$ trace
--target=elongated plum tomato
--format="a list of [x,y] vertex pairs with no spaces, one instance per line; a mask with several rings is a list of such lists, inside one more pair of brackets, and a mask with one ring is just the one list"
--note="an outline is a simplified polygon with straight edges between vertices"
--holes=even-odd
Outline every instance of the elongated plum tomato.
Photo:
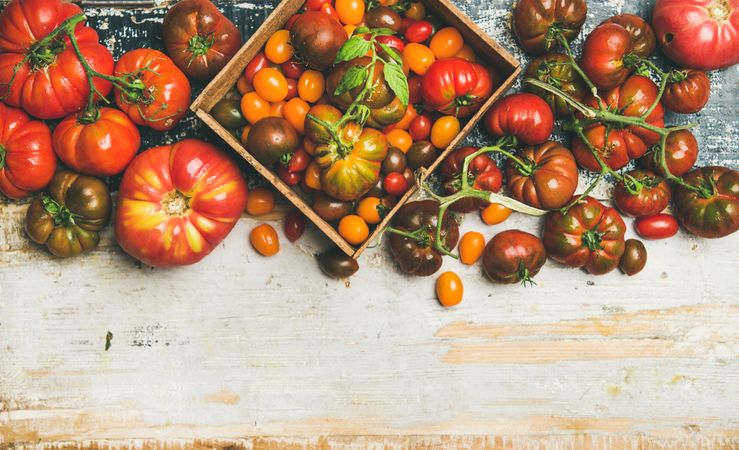
[[495,137],[510,136],[515,136],[519,142],[529,145],[541,144],[548,139],[553,129],[554,121],[552,110],[544,100],[534,94],[526,93],[517,93],[505,97],[494,104],[485,116],[485,123],[487,130]]
[[121,111],[111,108],[103,107],[95,116],[91,117],[83,113],[67,117],[54,129],[53,136],[54,150],[65,165],[74,170],[84,174],[100,176],[110,176],[115,175],[123,171],[134,157],[140,146],[141,140],[139,131],[135,124]]
[[482,256],[485,245],[485,238],[480,232],[471,231],[464,234],[460,240],[458,246],[460,261],[464,264],[471,265],[477,262],[480,258]]
[[437,298],[441,305],[445,307],[451,307],[461,303],[463,296],[463,285],[461,279],[456,273],[449,271],[443,273],[437,278],[436,285],[436,290]]
[[52,141],[50,129],[44,122],[32,120],[26,113],[19,109],[9,107],[0,102],[0,192],[9,198],[18,199],[25,198],[32,192],[42,189],[51,181],[57,166],[57,162],[52,149]]
[[638,218],[635,222],[635,227],[637,234],[646,239],[664,239],[674,236],[678,231],[679,227],[677,219],[673,215],[659,213],[654,215]]
[[657,0],[654,7],[652,23],[654,27],[659,45],[666,56],[682,67],[703,70],[713,70],[727,67],[739,63],[739,0]]
[[272,226],[268,224],[261,224],[253,229],[250,234],[250,242],[256,251],[257,250],[262,256],[272,256],[278,253],[280,248],[278,235]]
[[156,267],[170,267],[192,264],[204,258],[228,235],[245,208],[248,192],[246,184],[236,164],[223,152],[214,146],[196,139],[187,139],[177,143],[153,148],[145,151],[134,158],[124,174],[120,187],[115,224],[116,237],[121,247],[130,255],[148,265]]

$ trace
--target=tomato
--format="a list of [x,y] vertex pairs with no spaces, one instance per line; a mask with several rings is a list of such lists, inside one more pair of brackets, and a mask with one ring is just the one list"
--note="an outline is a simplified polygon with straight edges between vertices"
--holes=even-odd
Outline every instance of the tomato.
[[417,104],[423,101],[421,91],[422,77],[414,75],[408,77],[409,97],[409,103],[413,105]]
[[704,70],[713,70],[728,67],[739,62],[739,0],[657,0],[654,7],[652,21],[660,47],[666,56],[682,67]]
[[395,36],[389,35],[383,35],[376,38],[377,42],[384,44],[393,49],[397,50],[398,54],[402,54],[405,47],[405,43],[399,38]]
[[397,33],[400,29],[401,25],[401,17],[396,11],[386,6],[378,6],[371,9],[366,13],[365,22],[366,26],[370,28],[385,28]]
[[[330,132],[327,128],[307,116],[304,125],[305,133],[307,138],[314,142],[321,144],[329,143],[332,139]],[[330,105],[321,104],[311,107],[307,114],[330,124],[337,124],[344,115],[335,107]]]
[[125,171],[120,186],[115,222],[116,237],[121,247],[130,255],[148,265],[156,267],[168,267],[192,264],[204,258],[228,235],[246,206],[248,189],[238,167],[228,156],[213,145],[194,139],[187,139],[174,144],[152,148],[137,155]]
[[328,4],[323,4],[320,10],[320,11],[328,15],[333,19],[336,21],[339,21],[339,16],[335,9],[332,5]]
[[339,234],[348,242],[353,245],[358,245],[364,242],[369,237],[369,229],[367,224],[360,216],[351,214],[344,217],[339,221],[338,228]]
[[574,268],[583,268],[588,272],[595,275],[605,274],[616,268],[624,251],[625,224],[614,208],[607,207],[591,197],[587,196],[570,208],[566,214],[557,210],[549,212],[545,218],[542,240],[549,256],[556,261]]
[[255,188],[250,191],[245,207],[247,214],[254,216],[261,216],[270,213],[274,209],[275,201],[274,193],[269,188]]
[[302,74],[298,80],[298,96],[307,102],[315,103],[320,99],[323,94],[325,87],[325,80],[323,74],[320,72],[312,70],[307,70]]
[[105,107],[100,109],[96,117],[88,117],[83,112],[68,117],[58,124],[53,133],[53,140],[54,150],[65,165],[74,170],[84,174],[100,176],[111,176],[122,172],[134,157],[140,146],[141,140],[139,132],[136,126],[125,114],[118,110]]
[[628,54],[631,47],[631,38],[629,32],[622,26],[616,23],[605,23],[595,28],[587,37],[584,44],[581,61],[581,68],[597,88],[603,90],[613,89],[622,84],[633,70],[625,65],[623,60],[624,56]]
[[305,171],[312,159],[308,153],[302,148],[298,148],[295,152],[284,157],[283,156],[283,161],[281,161],[290,173],[297,173]]
[[265,256],[272,256],[278,253],[280,249],[279,238],[276,232],[272,226],[268,224],[262,224],[252,229],[250,236],[250,242],[254,249],[262,255]]
[[118,107],[130,117],[132,121],[138,125],[147,126],[159,131],[169,130],[176,126],[188,111],[190,105],[191,89],[189,81],[183,72],[163,53],[156,50],[143,48],[126,52],[118,61],[115,66],[115,75],[120,76],[126,75],[129,81],[138,80],[145,86],[144,90],[133,95],[115,89],[115,100]]
[[419,1],[411,2],[408,6],[404,13],[407,18],[418,21],[423,19],[426,15],[426,8],[424,4]]
[[678,231],[679,227],[677,219],[673,216],[668,214],[654,214],[656,215],[641,217],[637,218],[634,223],[637,234],[646,239],[664,239],[674,236]]
[[292,28],[294,24],[297,20],[302,14],[294,14],[289,18],[285,24],[284,28],[288,30],[288,31],[292,31]]
[[[502,188],[503,176],[493,159],[486,154],[480,154],[471,160],[468,167],[468,181],[474,189],[497,192]],[[461,176],[464,160],[479,149],[475,147],[461,147],[451,152],[441,163],[440,170],[444,189],[447,194],[453,194],[463,189]],[[465,198],[456,201],[450,207],[453,211],[462,212],[469,212],[486,207],[489,203],[484,200],[472,198]]]
[[289,100],[298,97],[298,81],[294,79],[288,77],[287,81],[288,93],[285,99],[285,100]]
[[339,20],[345,24],[357,25],[361,23],[364,17],[365,4],[363,0],[336,0],[335,7]]
[[304,184],[307,188],[317,190],[321,190],[320,177],[320,168],[314,159],[309,165],[304,174],[304,179],[303,177]]
[[435,162],[439,155],[439,151],[428,141],[422,140],[424,141],[416,141],[406,153],[407,166],[413,170],[416,170],[422,167],[429,167]]
[[240,102],[240,108],[243,115],[252,126],[260,120],[270,115],[270,104],[259,96],[256,92],[247,92],[242,98]]
[[293,48],[290,41],[290,32],[286,29],[281,29],[272,34],[267,41],[264,48],[264,52],[267,59],[274,64],[282,64],[288,62],[293,56]]
[[431,143],[437,148],[443,149],[449,146],[459,133],[461,128],[461,125],[458,119],[454,116],[442,116],[434,122],[431,129],[430,138]]
[[382,163],[381,167],[381,171],[385,176],[393,172],[403,172],[407,166],[407,161],[406,154],[401,150],[396,147],[390,147],[385,158]]
[[177,65],[187,76],[201,80],[208,80],[213,78],[239,50],[242,44],[242,39],[239,29],[209,0],[181,0],[170,8],[165,16],[163,26],[164,44],[167,52]]
[[305,10],[312,11],[320,11],[321,7],[325,4],[331,4],[333,0],[306,0],[304,7],[305,7]]
[[654,32],[649,24],[642,17],[632,14],[621,14],[609,18],[601,23],[615,23],[622,26],[629,33],[631,44],[629,52],[641,57],[645,58],[651,55],[656,48],[656,38]]
[[407,181],[402,172],[391,172],[384,177],[383,184],[384,189],[388,194],[396,196],[401,196],[407,192],[412,185]]
[[282,73],[277,69],[270,67],[266,67],[256,73],[253,80],[253,85],[257,94],[263,99],[268,102],[279,102],[285,99],[288,93],[287,81]]
[[349,140],[340,146],[335,143],[323,144],[316,150],[316,160],[321,168],[321,185],[323,190],[331,196],[340,200],[355,200],[365,193],[374,186],[379,178],[381,163],[387,153],[388,146],[387,139],[380,131],[370,128],[365,128],[359,133],[353,133]]
[[[435,249],[434,244],[439,214],[439,203],[432,200],[421,200],[407,203],[400,208],[395,215],[392,222],[394,229],[407,233],[418,233],[420,236],[419,240],[389,232],[390,251],[401,270],[405,273],[420,276],[428,276],[438,271],[442,263],[442,254]],[[445,213],[442,218],[440,235],[446,248],[454,248],[459,237],[458,224]]]
[[485,117],[485,125],[488,131],[494,136],[515,136],[520,143],[530,145],[541,144],[548,139],[553,129],[554,119],[552,111],[548,104],[538,96],[528,93],[516,93],[505,97],[497,101],[488,112]]
[[314,195],[313,209],[320,217],[328,222],[333,222],[337,221],[351,213],[353,206],[352,202],[347,202],[335,199],[321,192],[316,192]]
[[525,287],[526,283],[535,284],[532,279],[540,270],[547,258],[547,253],[540,239],[530,233],[519,230],[508,230],[497,234],[485,246],[482,265],[486,275],[493,281],[510,284],[521,282]]
[[[343,62],[337,65],[329,74],[326,80],[326,91],[332,103],[344,110],[359,96],[364,86],[358,86],[350,90],[339,95],[335,95],[335,91],[347,71],[354,67],[364,67],[368,70],[371,63],[371,58],[367,57],[360,57],[352,60]],[[392,102],[395,96],[386,80],[383,71],[385,65],[381,62],[377,62],[372,73],[372,80],[373,86],[366,95],[361,103],[368,106],[373,109],[385,106]]]
[[267,117],[260,120],[253,125],[249,133],[246,147],[249,153],[254,156],[257,160],[266,166],[271,167],[287,154],[293,153],[297,149],[299,144],[297,132],[287,120],[279,117]]
[[[667,138],[665,148],[665,161],[668,169],[674,176],[681,176],[687,173],[693,166],[697,160],[698,150],[698,142],[689,130],[679,130],[670,133]],[[659,160],[659,155],[656,150],[646,154],[641,161],[646,168],[660,175],[665,175]]]
[[450,271],[448,271],[443,273],[437,278],[435,286],[437,298],[440,304],[445,307],[451,307],[457,305],[462,301],[463,295],[463,285],[461,280],[457,274]]
[[408,132],[404,130],[398,129],[394,129],[385,134],[388,141],[389,145],[398,148],[402,151],[405,152],[412,146],[413,140]]
[[432,124],[432,122],[429,116],[424,114],[415,116],[410,124],[409,128],[409,132],[411,137],[414,142],[417,141],[427,140],[430,136]]
[[248,140],[248,135],[251,129],[251,125],[246,125],[242,130],[240,137],[240,142],[245,146]]
[[318,255],[318,263],[320,268],[323,273],[330,277],[338,279],[344,279],[349,277],[356,273],[359,269],[358,262],[354,259],[346,254],[338,248],[332,248]]
[[264,52],[258,52],[254,57],[245,67],[243,75],[247,82],[251,84],[253,83],[254,76],[262,69],[270,66],[270,62],[265,55]]
[[[90,88],[86,74],[68,38],[62,33],[63,40],[51,39],[51,43],[42,41],[68,18],[83,13],[78,6],[58,0],[13,0],[6,5],[0,17],[0,97],[7,105],[21,108],[29,114],[42,119],[57,119],[79,111],[88,103]],[[114,61],[110,51],[98,42],[98,36],[94,29],[80,23],[75,28],[74,34],[82,54],[92,68],[100,73],[111,75],[113,71]],[[94,78],[94,86],[101,95],[107,96],[111,89],[111,83],[101,78]]]
[[684,176],[684,182],[702,188],[700,193],[689,190],[681,186],[676,186],[673,196],[676,214],[684,228],[693,234],[707,238],[714,238],[723,237],[733,233],[739,229],[739,172],[733,169],[711,166],[694,169]]
[[[529,64],[525,73],[525,78],[532,78],[549,84],[561,90],[580,102],[588,93],[587,87],[581,78],[569,63],[569,56],[557,53],[550,53],[538,57]],[[530,92],[542,97],[548,104],[558,118],[569,116],[571,109],[567,103],[560,97],[535,86],[526,84],[526,89]]]
[[430,39],[432,35],[433,31],[433,25],[427,21],[422,20],[418,20],[410,25],[405,32],[404,36],[407,42],[412,43],[421,43],[426,41]]
[[436,32],[431,39],[429,46],[437,59],[451,58],[461,51],[464,44],[464,40],[460,32],[455,27],[445,27]]
[[471,231],[464,234],[460,240],[458,245],[458,249],[460,261],[464,264],[469,265],[475,264],[482,256],[485,246],[485,238],[480,232]]
[[25,222],[26,233],[36,243],[45,244],[51,253],[60,257],[72,257],[96,248],[99,242],[99,233],[108,223],[111,215],[112,201],[107,186],[100,179],[63,170],[55,175],[49,186],[49,193],[35,199],[27,211]]
[[525,165],[521,166],[512,159],[508,159],[506,166],[506,177],[508,190],[511,196],[515,199],[539,209],[556,209],[566,205],[576,190],[578,183],[578,170],[574,157],[570,151],[559,143],[552,141],[548,141],[540,145],[524,147],[518,152],[517,156]]
[[475,53],[473,49],[468,45],[464,44],[462,48],[455,56],[458,58],[464,59],[471,62],[476,62],[477,58]]
[[357,215],[363,219],[368,224],[373,225],[379,223],[384,215],[384,206],[379,198],[375,197],[364,197],[358,204],[356,210]]
[[290,242],[295,242],[303,235],[306,225],[306,218],[300,210],[296,208],[292,208],[286,216],[284,223],[284,228],[283,230],[285,235]]
[[254,90],[252,85],[251,84],[246,78],[243,74],[237,81],[236,88],[238,92],[242,95],[252,91]]
[[[244,117],[240,109],[241,95],[238,91],[231,89],[225,94],[223,98],[214,105],[210,112],[214,119],[225,128],[232,130],[245,126],[248,123]],[[242,80],[243,76],[239,79]]]
[[680,79],[668,84],[664,92],[662,99],[664,106],[668,109],[675,112],[683,114],[691,114],[702,110],[708,101],[710,96],[710,81],[705,72],[694,70],[685,70],[680,73]]
[[405,46],[402,56],[404,65],[408,66],[410,70],[419,75],[424,75],[434,62],[435,61],[435,57],[432,51],[427,47],[418,43],[411,42]]
[[587,10],[587,4],[585,0],[520,0],[516,5],[513,12],[513,29],[523,48],[527,53],[535,55],[544,54],[560,45],[552,33],[558,29],[570,43],[577,37],[586,18]]
[[629,239],[625,241],[625,250],[619,262],[619,268],[625,275],[632,276],[640,272],[645,267],[647,260],[647,252],[643,243],[636,239]]
[[294,186],[298,185],[303,178],[303,174],[300,172],[289,172],[285,166],[277,165],[276,172],[278,176],[283,182],[289,186]]
[[290,37],[296,59],[314,69],[321,71],[332,66],[339,50],[348,38],[346,33],[339,22],[326,13],[318,11],[309,11],[300,15],[295,21],[290,30]]
[[485,224],[490,225],[494,225],[499,224],[505,221],[512,214],[512,210],[499,203],[490,203],[488,206],[481,210],[481,219]]
[[638,217],[651,216],[659,213],[665,209],[669,203],[671,196],[671,192],[669,186],[666,181],[655,174],[651,172],[643,170],[632,170],[625,175],[644,184],[642,188],[638,193],[631,193],[626,187],[623,181],[616,184],[613,195],[614,203],[621,212],[627,216]]
[[51,181],[57,166],[52,143],[52,135],[47,125],[40,121],[34,121],[25,113],[19,109],[9,107],[0,102],[0,192],[11,199],[23,199],[35,191],[42,189]]
[[422,78],[421,90],[424,101],[434,110],[447,114],[452,114],[462,117],[466,117],[479,108],[493,92],[494,83],[489,71],[479,64],[469,62],[460,58],[447,58],[433,63],[425,73]]
[[305,67],[299,62],[294,58],[292,58],[287,61],[279,65],[280,69],[286,78],[293,79],[297,80],[302,74],[305,70]]
[[409,109],[413,108],[412,105],[404,106],[398,97],[394,97],[392,101],[383,107],[371,109],[369,120],[367,121],[367,125],[378,128],[383,128],[388,127],[402,132],[404,129],[401,125]]
[[300,98],[291,98],[286,104],[283,110],[283,116],[298,133],[303,134],[305,133],[305,120],[310,108],[309,104]]

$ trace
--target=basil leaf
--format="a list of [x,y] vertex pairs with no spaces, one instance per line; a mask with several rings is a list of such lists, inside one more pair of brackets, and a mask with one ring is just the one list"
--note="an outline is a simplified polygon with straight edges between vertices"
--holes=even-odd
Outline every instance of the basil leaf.
[[396,62],[402,65],[402,58],[400,54],[399,54],[397,50],[387,45],[388,44],[377,42],[380,46],[390,58]]
[[377,36],[390,35],[394,35],[395,33],[394,31],[388,28],[372,28],[371,31],[373,35]]
[[409,90],[407,78],[403,72],[402,67],[396,64],[385,64],[383,70],[385,80],[404,106],[407,106],[409,102]]
[[353,35],[364,34],[369,32],[371,30],[367,27],[362,26],[357,28],[356,28],[353,33]]
[[334,90],[334,95],[338,96],[359,86],[366,81],[368,74],[368,70],[366,66],[356,65],[358,66],[353,66],[347,70],[340,82]]
[[344,43],[337,53],[334,63],[338,63],[351,60],[365,55],[371,49],[371,42],[366,40],[360,36],[353,36]]

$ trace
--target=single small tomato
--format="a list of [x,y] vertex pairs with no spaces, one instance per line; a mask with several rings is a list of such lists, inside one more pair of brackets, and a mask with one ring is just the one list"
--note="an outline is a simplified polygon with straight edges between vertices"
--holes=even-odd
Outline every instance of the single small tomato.
[[246,145],[248,138],[249,133],[251,129],[251,125],[247,125],[242,129],[241,136],[241,141],[242,145]]
[[361,23],[364,18],[365,4],[363,0],[336,0],[335,8],[339,19],[343,24],[352,25],[357,25]]
[[274,209],[275,201],[275,195],[270,189],[264,188],[256,188],[251,190],[247,199],[246,211],[249,215],[256,216],[261,216],[269,213]]
[[413,140],[408,132],[404,130],[400,129],[393,129],[385,135],[391,147],[392,146],[398,148],[406,153],[413,143]]
[[293,208],[288,213],[285,219],[284,226],[284,231],[285,235],[290,242],[295,242],[303,235],[306,225],[306,219],[302,212],[298,208]]
[[340,235],[348,242],[353,245],[358,245],[366,241],[369,235],[369,229],[367,224],[363,218],[357,215],[350,214],[350,215],[345,216],[339,221],[338,230]]
[[243,75],[242,75],[237,81],[236,87],[239,93],[242,95],[246,94],[247,92],[251,92],[255,90],[249,80]]
[[290,60],[293,56],[293,48],[290,42],[290,32],[286,29],[282,29],[277,31],[270,37],[265,45],[264,50],[265,55],[268,60],[275,64],[282,64]]
[[442,116],[434,122],[431,128],[430,138],[431,142],[436,148],[443,149],[450,145],[454,138],[459,134],[461,126],[458,118],[451,116]]
[[384,215],[382,212],[385,211],[385,207],[381,202],[380,198],[376,197],[365,197],[357,204],[356,213],[368,224],[373,225],[379,223]]
[[286,103],[285,101],[278,101],[280,102],[271,103],[270,106],[270,116],[273,117],[278,117],[282,118],[283,116],[284,107]]
[[486,244],[484,236],[480,232],[471,231],[464,234],[460,240],[458,246],[460,261],[464,264],[471,265],[477,262],[482,255]]
[[647,260],[647,252],[643,243],[636,239],[629,239],[625,241],[625,249],[619,263],[619,267],[622,272],[628,276],[632,276],[640,272],[645,267]]
[[336,247],[333,247],[318,256],[318,263],[322,272],[328,276],[337,279],[344,279],[350,277],[360,269],[357,261]]
[[256,92],[247,92],[242,98],[240,102],[240,107],[244,117],[252,125],[262,119],[270,115],[270,104],[259,96]]
[[646,239],[665,239],[673,236],[678,232],[679,226],[677,219],[673,216],[668,214],[660,213],[652,216],[642,217],[635,220],[635,227],[637,234]]
[[454,57],[458,52],[462,50],[464,44],[464,40],[460,32],[455,27],[446,27],[441,29],[433,35],[429,44],[429,47],[437,59],[441,59]]
[[314,103],[318,101],[324,93],[325,87],[325,79],[323,73],[313,70],[307,70],[302,74],[298,80],[298,94],[300,98],[307,102]]
[[266,67],[256,73],[253,80],[253,85],[257,94],[266,101],[271,102],[279,102],[285,99],[288,93],[287,81],[284,75],[277,69],[270,67]]
[[286,78],[291,78],[297,80],[304,71],[306,70],[304,65],[298,61],[294,57],[283,63],[280,65],[280,69]]
[[418,20],[410,25],[406,30],[404,35],[407,42],[412,43],[421,43],[430,39],[433,33],[433,26],[430,22],[422,20]]
[[381,172],[385,175],[394,172],[403,172],[407,166],[407,158],[405,152],[395,147],[390,147],[385,158],[383,160],[381,166]]
[[442,306],[447,307],[451,307],[461,303],[463,296],[463,285],[461,280],[457,274],[450,271],[442,273],[437,279],[436,284],[436,292],[437,298]]
[[249,84],[253,83],[253,79],[257,72],[263,68],[270,66],[270,62],[265,55],[264,52],[259,52],[245,67],[243,76]]
[[305,119],[310,108],[309,104],[301,98],[296,97],[289,100],[285,105],[282,111],[283,116],[300,134],[304,134],[304,129]]
[[296,79],[291,78],[287,78],[287,83],[288,91],[287,95],[284,100],[286,101],[289,100],[298,96],[297,81]]
[[405,46],[405,48],[402,54],[404,64],[407,64],[411,71],[419,75],[425,74],[428,69],[435,61],[435,57],[432,51],[427,46],[417,43],[411,42]]
[[301,172],[290,172],[285,166],[279,165],[276,170],[278,176],[283,182],[289,186],[295,186],[299,184],[303,176]]
[[425,114],[421,114],[414,117],[410,124],[409,129],[410,135],[414,142],[419,141],[426,140],[430,137],[432,125],[431,118]]
[[280,248],[278,235],[272,226],[268,224],[261,224],[253,229],[250,234],[250,242],[254,249],[264,256],[272,256],[278,253]]
[[423,19],[426,15],[426,8],[424,4],[419,1],[411,2],[406,9],[404,14],[407,18],[418,21]]
[[492,203],[481,211],[481,218],[484,223],[488,225],[494,225],[499,224],[503,222],[508,219],[512,212],[512,210],[499,203]]
[[383,185],[384,189],[388,194],[396,196],[401,196],[407,192],[411,186],[408,181],[405,177],[403,173],[399,172],[392,172],[385,176],[383,181]]
[[304,177],[304,181],[307,187],[311,189],[317,190],[321,190],[321,183],[320,178],[321,170],[317,162],[314,159],[309,165],[305,172]]

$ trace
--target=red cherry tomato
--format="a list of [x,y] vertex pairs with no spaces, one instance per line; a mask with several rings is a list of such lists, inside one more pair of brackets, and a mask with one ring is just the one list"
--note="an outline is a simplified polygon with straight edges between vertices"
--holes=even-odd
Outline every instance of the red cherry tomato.
[[646,239],[664,239],[674,236],[678,231],[679,226],[676,218],[670,214],[660,214],[640,218],[635,221],[635,228],[637,233],[642,237]]
[[277,173],[280,179],[284,182],[289,186],[295,186],[300,182],[302,177],[302,173],[298,172],[292,173],[283,165],[278,165],[277,169]]
[[292,16],[291,16],[286,23],[284,29],[286,29],[289,31],[291,30],[293,25],[301,15],[300,14],[296,14]]
[[305,66],[304,66],[295,59],[291,57],[291,59],[279,65],[282,72],[286,78],[298,79],[305,70]]
[[286,101],[296,97],[298,96],[298,83],[296,79],[289,78],[285,81],[287,81],[288,92],[286,97],[285,98]]
[[409,96],[409,104],[417,104],[423,100],[421,91],[422,81],[422,77],[418,76],[413,76],[408,78]]
[[410,187],[410,185],[402,172],[391,172],[384,178],[383,185],[384,189],[388,194],[396,196],[401,196],[407,192]]
[[286,216],[284,224],[284,231],[285,235],[290,242],[294,242],[300,238],[303,234],[306,226],[306,219],[302,212],[298,208],[293,208]]
[[261,69],[269,66],[270,62],[267,58],[264,52],[259,52],[247,65],[244,70],[244,76],[249,83],[253,84],[254,77]]
[[298,148],[290,157],[285,165],[289,173],[297,173],[305,171],[311,161],[310,155],[302,148]]
[[331,17],[337,21],[341,21],[338,14],[334,7],[329,3],[325,3],[321,6],[320,11],[323,12]]
[[531,93],[516,93],[503,98],[495,103],[485,116],[485,124],[488,131],[493,135],[498,137],[505,136],[515,136],[519,142],[530,145],[536,145],[545,142],[549,137],[553,129],[554,119],[552,111],[548,104],[541,98]]
[[408,17],[403,17],[400,23],[400,27],[398,33],[399,34],[404,36],[407,30],[412,24],[416,22],[417,21],[413,19]]
[[320,11],[324,4],[331,4],[331,0],[306,0],[305,5],[305,10],[312,11]]
[[409,132],[414,142],[425,140],[429,138],[431,131],[432,122],[429,116],[424,114],[422,114],[415,117],[411,122],[409,128]]
[[416,21],[408,27],[408,28],[405,32],[406,41],[416,43],[421,43],[428,40],[432,36],[433,32],[433,26],[430,22],[426,21]]
[[398,51],[398,53],[402,53],[402,52],[405,47],[405,45],[401,39],[395,36],[388,35],[386,36],[379,36],[376,38],[377,42],[384,44]]

